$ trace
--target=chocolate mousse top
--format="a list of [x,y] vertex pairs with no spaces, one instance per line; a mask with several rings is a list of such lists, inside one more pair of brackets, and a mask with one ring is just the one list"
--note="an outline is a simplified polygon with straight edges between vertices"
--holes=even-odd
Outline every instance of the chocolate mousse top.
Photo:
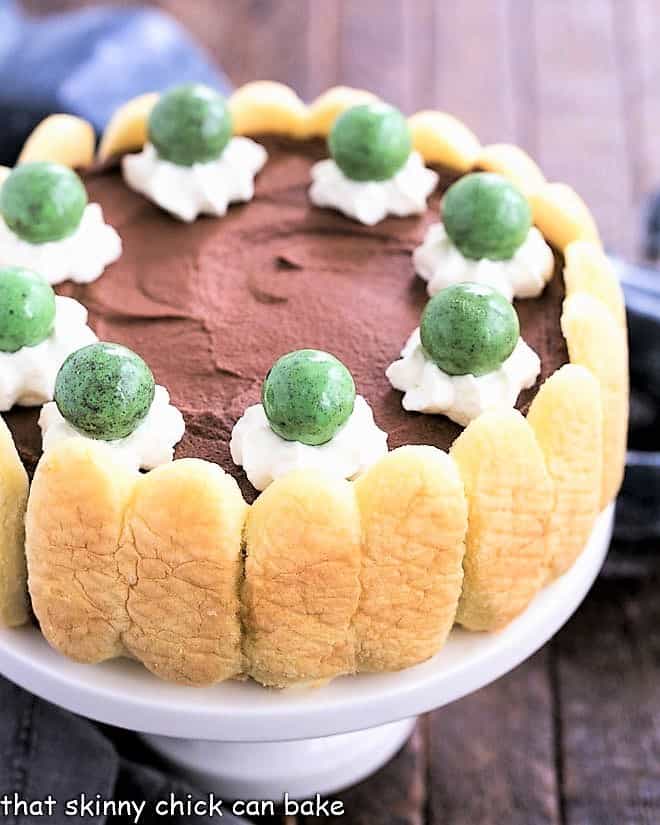
[[[401,407],[401,393],[392,389],[384,373],[416,326],[427,299],[426,284],[413,273],[412,253],[438,215],[440,193],[453,180],[446,173],[424,216],[387,219],[370,229],[335,212],[312,206],[308,197],[311,163],[328,156],[324,141],[300,142],[268,137],[260,139],[270,157],[257,179],[255,199],[243,206],[232,206],[224,218],[201,218],[191,225],[177,221],[125,185],[118,171],[89,174],[86,179],[90,202],[100,202],[107,221],[120,232],[124,247],[122,258],[90,285],[63,284],[55,291],[75,297],[90,310],[90,324],[101,340],[120,342],[138,352],[151,366],[157,382],[165,386],[186,419],[186,432],[175,457],[192,456],[216,462],[237,479],[246,498],[251,502],[257,494],[229,454],[231,430],[248,405],[259,402],[262,380],[277,357],[298,348],[326,349],[343,361],[353,374],[357,390],[371,404],[377,425],[389,433],[389,448],[407,444],[431,444],[447,450],[462,429],[444,416],[409,413]],[[559,265],[541,298],[516,302],[523,337],[541,357],[541,381],[569,360],[559,324],[564,289]],[[16,408],[5,416],[30,473],[42,452],[37,409]],[[536,387],[521,394],[518,406],[525,412],[536,391]]]

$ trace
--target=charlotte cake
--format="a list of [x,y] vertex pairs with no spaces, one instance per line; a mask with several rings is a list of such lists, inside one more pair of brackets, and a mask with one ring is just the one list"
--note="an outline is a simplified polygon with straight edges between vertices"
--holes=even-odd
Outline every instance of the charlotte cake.
[[[83,175],[85,186],[123,238],[123,256],[92,284],[58,286],[58,294],[74,297],[89,309],[89,324],[98,336],[139,351],[187,422],[174,460],[127,461],[107,431],[93,433],[88,418],[73,421],[84,437],[58,439],[42,456],[37,412],[14,407],[0,433],[0,617],[10,626],[26,621],[25,555],[32,606],[47,640],[65,655],[90,664],[121,655],[134,656],[160,677],[193,685],[248,675],[269,686],[321,683],[340,674],[406,668],[437,653],[455,621],[472,630],[495,631],[517,615],[545,582],[568,569],[586,542],[597,513],[615,496],[623,473],[628,399],[625,314],[620,288],[600,245],[594,221],[580,197],[565,184],[550,183],[523,150],[504,144],[483,147],[466,126],[444,112],[421,111],[396,126],[400,141],[388,156],[377,154],[367,182],[372,207],[407,161],[414,152],[431,169],[413,173],[424,201],[437,175],[440,182],[426,209],[417,205],[370,227],[309,202],[312,167],[329,157],[324,139],[358,106],[366,119],[383,108],[372,94],[339,86],[307,105],[281,84],[263,82],[244,85],[227,101],[233,126],[222,140],[250,139],[263,147],[253,200],[219,218],[180,224],[128,187],[113,168],[113,159],[153,143],[155,94],[133,100],[117,111],[100,143],[98,168]],[[531,222],[555,251],[554,274],[543,268],[542,294],[516,301],[489,368],[502,364],[519,339],[538,354],[538,379],[512,403],[485,405],[458,425],[439,413],[408,413],[384,374],[421,317],[428,298],[424,281],[414,276],[412,254],[436,219],[439,196],[458,177],[477,171],[497,174],[497,192],[517,191],[521,232]],[[258,426],[294,446],[292,463],[268,477],[260,496],[230,454],[231,431],[250,405],[257,407],[266,378]],[[92,159],[93,134],[86,122],[60,114],[43,121],[27,143],[20,160],[88,167]],[[373,451],[363,464],[351,457],[339,470],[307,462],[342,432],[357,404],[358,393],[370,408]],[[300,406],[300,392],[282,396],[281,386],[292,386],[290,366],[265,376],[278,357],[293,350],[305,393],[316,386],[340,388],[327,421],[318,421],[319,400]],[[358,216],[365,188],[345,185],[332,168],[331,185],[342,201],[315,198]],[[140,376],[134,401],[143,417],[153,402],[155,381],[128,353],[131,373]],[[349,373],[323,372],[301,346],[334,353]],[[475,321],[477,303],[458,285],[466,326]],[[439,350],[429,347],[433,369],[455,369]],[[34,476],[27,506],[25,553],[22,530],[28,484],[23,462]],[[332,157],[353,182],[361,177],[342,161],[336,146]],[[487,306],[499,306],[490,286],[481,286]],[[173,427],[163,439],[170,451],[181,434]],[[71,388],[62,378],[61,414]],[[267,400],[269,382],[281,394]],[[136,467],[161,465],[144,475]],[[480,177],[462,178],[478,189]],[[227,125],[220,106],[218,129]],[[245,463],[243,446],[233,456]]]

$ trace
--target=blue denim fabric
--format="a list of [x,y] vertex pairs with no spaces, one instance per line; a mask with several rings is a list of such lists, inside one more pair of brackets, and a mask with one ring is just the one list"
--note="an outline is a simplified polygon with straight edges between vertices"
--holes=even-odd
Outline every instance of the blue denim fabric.
[[[202,794],[159,769],[127,759],[128,753],[144,762],[155,761],[137,737],[123,732],[113,732],[122,744],[120,750],[112,740],[113,731],[106,729],[101,730],[91,723],[35,697],[0,677],[0,804],[5,796],[13,802],[14,794],[27,803],[46,800],[50,793],[57,803],[52,816],[36,816],[35,812],[11,811],[6,816],[0,807],[0,821],[9,825],[41,825],[46,822],[56,825],[66,825],[75,821],[83,821],[92,825],[109,825],[133,821],[129,816],[87,816],[79,820],[65,814],[65,803],[71,799],[78,800],[82,791],[90,801],[98,794],[100,799],[138,803],[147,802],[138,823],[144,825],[191,822],[187,817],[165,817],[156,815],[156,801],[169,799],[171,793],[178,800],[206,800]],[[221,821],[232,825],[238,825],[241,821],[225,810]],[[203,824],[220,821],[216,818],[198,814],[193,821]]]
[[55,111],[77,114],[91,121],[99,133],[117,107],[133,97],[148,91],[158,91],[183,82],[203,82],[227,92],[230,83],[181,27],[168,15],[154,9],[140,8],[95,8],[32,20],[21,14],[14,0],[0,0],[0,121],[3,127],[0,142],[0,164],[11,164],[31,130],[45,116]]

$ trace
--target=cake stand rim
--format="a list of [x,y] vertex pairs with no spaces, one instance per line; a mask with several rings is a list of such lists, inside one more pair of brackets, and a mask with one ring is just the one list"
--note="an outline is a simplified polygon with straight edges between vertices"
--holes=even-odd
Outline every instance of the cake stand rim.
[[163,683],[135,662],[119,659],[97,665],[82,665],[70,661],[50,648],[37,628],[0,629],[0,674],[49,702],[96,721],[139,732],[179,738],[234,742],[290,741],[347,733],[393,722],[441,707],[493,682],[523,662],[551,638],[578,608],[595,580],[607,554],[613,525],[614,504],[610,504],[598,517],[584,550],[569,571],[543,589],[519,617],[497,634],[477,634],[454,629],[445,647],[432,660],[399,672],[341,677],[318,689],[268,690],[250,682],[225,682],[205,689]]

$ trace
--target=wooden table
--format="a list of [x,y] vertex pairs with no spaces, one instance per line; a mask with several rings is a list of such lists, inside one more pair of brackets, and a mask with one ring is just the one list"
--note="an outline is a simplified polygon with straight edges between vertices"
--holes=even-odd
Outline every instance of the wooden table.
[[[649,192],[660,185],[660,2],[656,0],[267,0],[161,0],[160,5],[178,16],[221,63],[234,83],[267,78],[289,83],[307,100],[337,82],[372,89],[407,112],[430,107],[445,109],[464,119],[484,142],[505,140],[520,144],[536,158],[550,179],[570,181],[592,207],[608,248],[638,258],[640,211]],[[346,806],[345,821],[370,825],[487,825],[658,825],[660,816],[660,567],[652,554],[645,559],[618,549],[583,606],[556,638],[526,664],[490,687],[422,719],[411,741],[389,765],[364,783],[340,795]],[[29,0],[25,5],[36,12],[78,6],[78,0]]]

